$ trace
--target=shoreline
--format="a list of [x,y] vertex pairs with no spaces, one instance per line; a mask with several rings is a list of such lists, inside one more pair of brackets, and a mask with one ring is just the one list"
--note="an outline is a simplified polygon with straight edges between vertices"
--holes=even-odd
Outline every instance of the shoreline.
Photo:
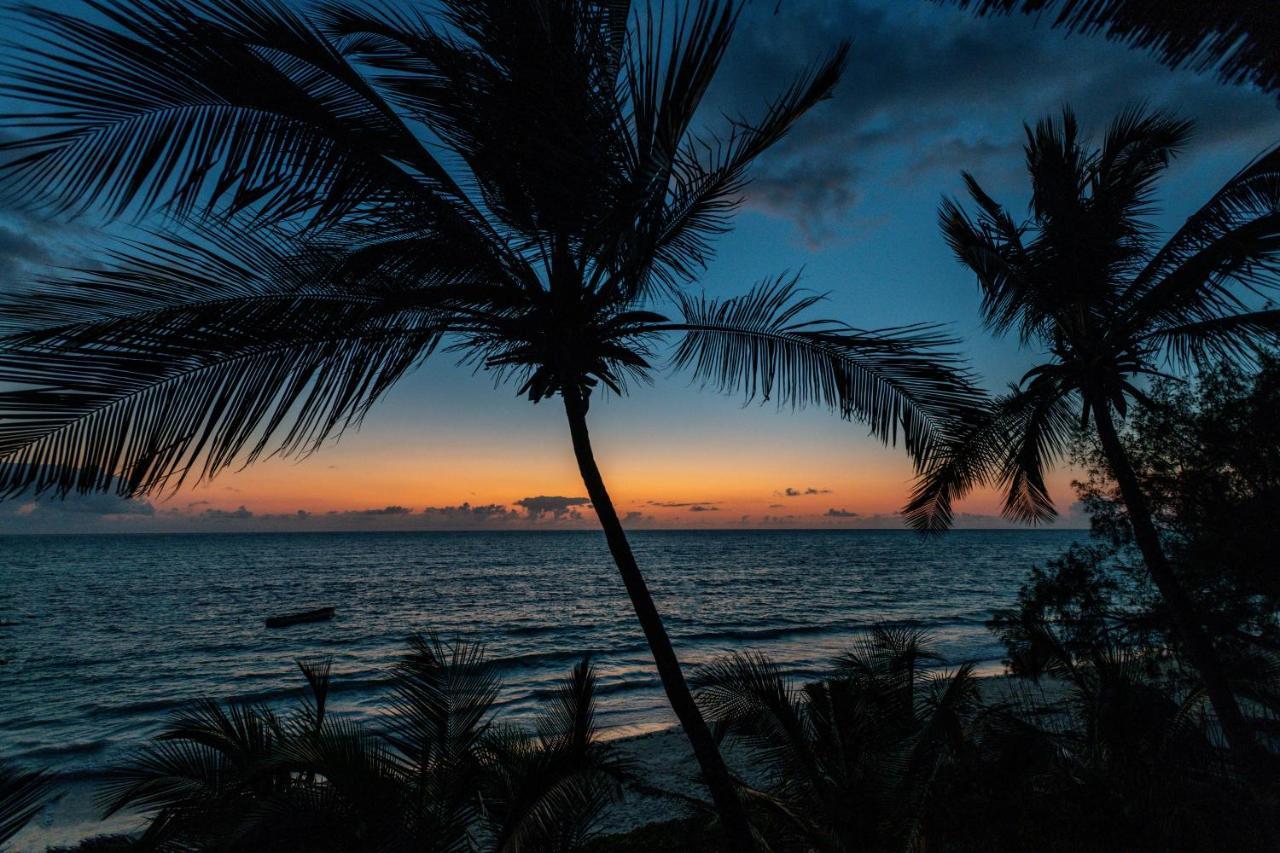
[[[74,845],[97,836],[134,833],[140,829],[145,818],[133,813],[119,814],[103,822],[95,802],[98,784],[94,779],[80,776],[56,783],[57,798],[9,843],[12,853],[44,853],[49,846]],[[600,739],[610,742],[631,765],[641,784],[666,790],[680,797],[705,797],[696,781],[697,767],[687,740],[677,724],[656,723],[637,726],[623,726],[600,732]],[[648,824],[678,818],[683,809],[669,798],[627,789],[622,800],[606,808],[597,827],[601,834],[622,834]],[[980,675],[986,700],[999,700],[1032,683],[1004,673],[991,673]],[[751,780],[752,773],[743,750],[730,743],[724,757],[734,771]],[[1042,681],[1042,687],[1052,693],[1060,692],[1061,686]]]

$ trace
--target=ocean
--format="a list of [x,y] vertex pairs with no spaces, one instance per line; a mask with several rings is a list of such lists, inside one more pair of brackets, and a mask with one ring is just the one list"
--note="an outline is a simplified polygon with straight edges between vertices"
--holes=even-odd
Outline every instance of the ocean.
[[[580,656],[590,653],[599,670],[599,722],[609,736],[633,734],[673,724],[642,637],[600,534],[595,532],[405,533],[0,537],[0,757],[76,778],[92,777],[160,729],[168,715],[199,696],[238,701],[288,702],[300,693],[296,659],[331,655],[335,674],[332,710],[372,720],[385,693],[385,676],[414,631],[484,643],[505,678],[499,714],[507,721],[524,723]],[[876,621],[914,625],[932,633],[949,663],[974,662],[987,672],[999,671],[1000,647],[983,625],[993,609],[1010,605],[1030,565],[1043,563],[1086,535],[1080,531],[959,531],[929,540],[904,531],[651,531],[634,533],[633,544],[676,647],[688,669],[731,650],[763,650],[800,678],[818,675],[859,630]],[[264,627],[265,616],[322,606],[337,608],[333,621],[273,630]]]

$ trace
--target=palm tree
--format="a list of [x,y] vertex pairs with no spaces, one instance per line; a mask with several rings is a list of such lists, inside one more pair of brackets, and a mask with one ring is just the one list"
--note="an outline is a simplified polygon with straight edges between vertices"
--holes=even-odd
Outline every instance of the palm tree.
[[1249,305],[1248,295],[1280,284],[1280,148],[1273,148],[1233,177],[1160,247],[1150,222],[1154,183],[1189,137],[1190,124],[1157,112],[1127,111],[1112,122],[1100,149],[1088,150],[1069,109],[1058,123],[1048,118],[1027,129],[1026,159],[1033,187],[1029,221],[1020,224],[966,173],[965,180],[978,212],[976,222],[952,199],[941,205],[940,225],[957,258],[977,275],[986,325],[996,335],[1016,330],[1023,346],[1039,346],[1044,358],[1005,396],[955,432],[956,440],[928,459],[905,513],[919,529],[943,529],[951,523],[951,502],[979,484],[998,484],[1006,493],[1004,512],[1010,519],[1033,523],[1053,518],[1054,508],[1044,483],[1044,471],[1062,457],[1077,424],[1093,428],[1118,485],[1136,541],[1190,663],[1199,671],[1228,742],[1241,754],[1251,753],[1256,745],[1196,611],[1164,553],[1157,527],[1117,428],[1131,401],[1147,402],[1140,383],[1168,364],[1183,370],[1215,358],[1245,361],[1280,337],[1280,310]]
[[694,131],[699,108],[729,44],[741,9],[734,0],[700,0],[669,16],[652,6],[633,14],[626,0],[444,0],[435,19],[413,6],[333,1],[309,18],[278,0],[92,0],[93,19],[38,6],[22,13],[23,44],[6,61],[6,93],[41,110],[10,121],[19,135],[3,144],[0,186],[54,215],[90,214],[151,225],[139,239],[115,245],[108,263],[46,279],[39,291],[5,303],[0,352],[0,490],[156,492],[271,453],[307,453],[358,422],[388,388],[435,350],[447,347],[535,402],[561,397],[583,481],[654,656],[661,680],[728,828],[746,850],[746,822],[721,759],[692,698],[591,450],[586,413],[595,389],[624,394],[629,381],[649,379],[658,342],[677,336],[673,363],[712,387],[786,405],[824,405],[921,455],[972,396],[936,329],[921,326],[869,332],[808,316],[818,300],[779,278],[730,299],[710,300],[687,290],[737,203],[750,165],[832,90],[846,61],[845,45],[783,90],[756,118],[733,118],[715,135]]
[[1019,12],[1047,17],[1052,25],[1073,32],[1102,33],[1109,39],[1154,51],[1163,63],[1174,68],[1188,65],[1202,72],[1215,67],[1224,82],[1253,84],[1268,92],[1280,94],[1280,30],[1276,24],[1276,11],[1272,5],[1245,1],[1204,3],[1198,0],[1111,0],[1102,3],[1097,0],[934,0],[976,10],[979,15]]
[[944,768],[953,763],[968,737],[967,732],[978,711],[978,681],[968,663],[949,673],[936,669],[939,658],[927,633],[877,624],[837,660],[830,678],[798,687],[763,655],[739,653],[709,664],[698,676],[698,699],[710,717],[743,744],[765,783],[764,790],[749,790],[749,796],[783,828],[783,834],[806,850],[833,851],[874,850],[921,850],[931,848],[924,829],[946,794],[940,791]]
[[393,699],[387,708],[388,731],[380,734],[324,713],[330,684],[328,664],[301,664],[309,688],[300,705],[285,715],[265,707],[204,702],[179,713],[156,739],[111,775],[102,799],[108,815],[131,806],[151,815],[140,844],[147,849],[304,850],[526,851],[562,853],[583,848],[603,807],[617,800],[628,769],[595,735],[595,672],[586,660],[577,665],[552,698],[535,735],[494,722],[493,706],[501,682],[479,646],[418,636],[392,674]]

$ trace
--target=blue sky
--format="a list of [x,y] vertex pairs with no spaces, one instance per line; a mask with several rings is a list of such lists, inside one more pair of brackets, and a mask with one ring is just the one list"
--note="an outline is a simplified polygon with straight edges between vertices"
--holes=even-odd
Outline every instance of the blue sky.
[[[731,294],[764,277],[802,268],[805,286],[831,294],[825,314],[866,328],[926,321],[948,323],[988,386],[994,389],[1020,376],[1035,354],[1019,353],[1012,341],[992,341],[979,327],[975,283],[949,255],[934,219],[941,196],[960,191],[960,170],[970,170],[991,193],[1015,211],[1025,209],[1026,183],[1021,158],[1022,124],[1070,104],[1095,131],[1123,107],[1142,101],[1197,120],[1197,135],[1163,182],[1161,225],[1173,227],[1251,158],[1280,139],[1276,100],[1247,88],[1223,86],[1209,75],[1166,69],[1147,54],[1090,37],[1066,36],[1030,18],[982,19],[921,0],[786,0],[776,15],[773,1],[750,4],[711,99],[716,109],[752,111],[844,36],[854,40],[851,64],[835,98],[821,105],[761,164],[733,232],[724,236],[702,283],[711,294]],[[643,518],[690,525],[767,524],[785,508],[801,526],[833,523],[829,509],[855,513],[839,523],[883,523],[905,494],[911,468],[900,452],[883,449],[865,437],[865,430],[820,412],[783,413],[702,392],[677,376],[592,408],[597,451],[620,501]],[[521,497],[579,493],[560,409],[531,405],[443,357],[401,383],[358,433],[298,466],[274,462],[243,474],[232,474],[124,521],[137,527],[169,514],[192,527],[206,524],[205,509],[279,515],[404,505],[418,517],[425,506],[496,504],[512,508]],[[75,252],[79,230],[0,210],[0,286],[18,287],[37,264]],[[648,513],[645,505],[659,502],[725,504],[712,518]],[[38,529],[39,512],[20,515],[0,507],[0,530]],[[778,507],[774,496],[789,486],[821,489],[810,500]],[[97,529],[99,512],[50,523],[52,529]],[[991,496],[978,496],[969,508],[978,517],[995,511]],[[1062,506],[1070,504],[1069,471],[1054,480]],[[489,468],[525,472],[508,483],[485,478]],[[350,494],[327,507],[317,494]]]

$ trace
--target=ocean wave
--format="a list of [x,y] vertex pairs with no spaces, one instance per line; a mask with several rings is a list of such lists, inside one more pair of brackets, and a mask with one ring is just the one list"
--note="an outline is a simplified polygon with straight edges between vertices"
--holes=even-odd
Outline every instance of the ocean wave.
[[78,741],[70,743],[32,747],[21,752],[21,757],[28,761],[40,761],[61,760],[86,757],[101,753],[114,745],[115,741],[108,738],[101,738],[85,741]]
[[949,616],[936,618],[917,618],[849,621],[815,624],[806,624],[795,622],[758,628],[726,628],[683,634],[678,639],[702,642],[719,640],[724,641],[742,641],[780,639],[790,636],[853,634],[863,633],[878,624],[893,628],[914,628],[926,630],[985,625],[986,617],[977,618]]
[[[0,652],[12,665],[0,667],[0,753],[12,757],[30,748],[62,749],[66,756],[45,755],[44,764],[110,765],[200,694],[231,703],[290,703],[303,691],[292,658],[334,655],[334,711],[374,722],[391,667],[406,650],[402,639],[414,631],[435,628],[444,639],[485,640],[494,666],[504,682],[498,717],[525,725],[573,664],[587,653],[598,663],[603,715],[623,726],[666,707],[649,653],[606,552],[575,534],[409,534],[405,533],[188,537],[76,537],[4,540],[13,557],[0,566],[0,590],[22,590],[0,617],[20,624],[3,630]],[[989,661],[1000,649],[982,625],[991,609],[1011,605],[1027,566],[1060,552],[1068,537],[994,532],[956,534],[946,546],[895,533],[789,532],[638,533],[633,540],[679,652],[690,671],[724,651],[749,648],[765,651],[798,680],[819,677],[845,642],[883,615],[890,623],[934,632],[944,653],[953,660]],[[335,621],[272,634],[261,629],[260,615],[275,611],[284,593],[339,605]],[[193,602],[218,602],[193,615]]]

